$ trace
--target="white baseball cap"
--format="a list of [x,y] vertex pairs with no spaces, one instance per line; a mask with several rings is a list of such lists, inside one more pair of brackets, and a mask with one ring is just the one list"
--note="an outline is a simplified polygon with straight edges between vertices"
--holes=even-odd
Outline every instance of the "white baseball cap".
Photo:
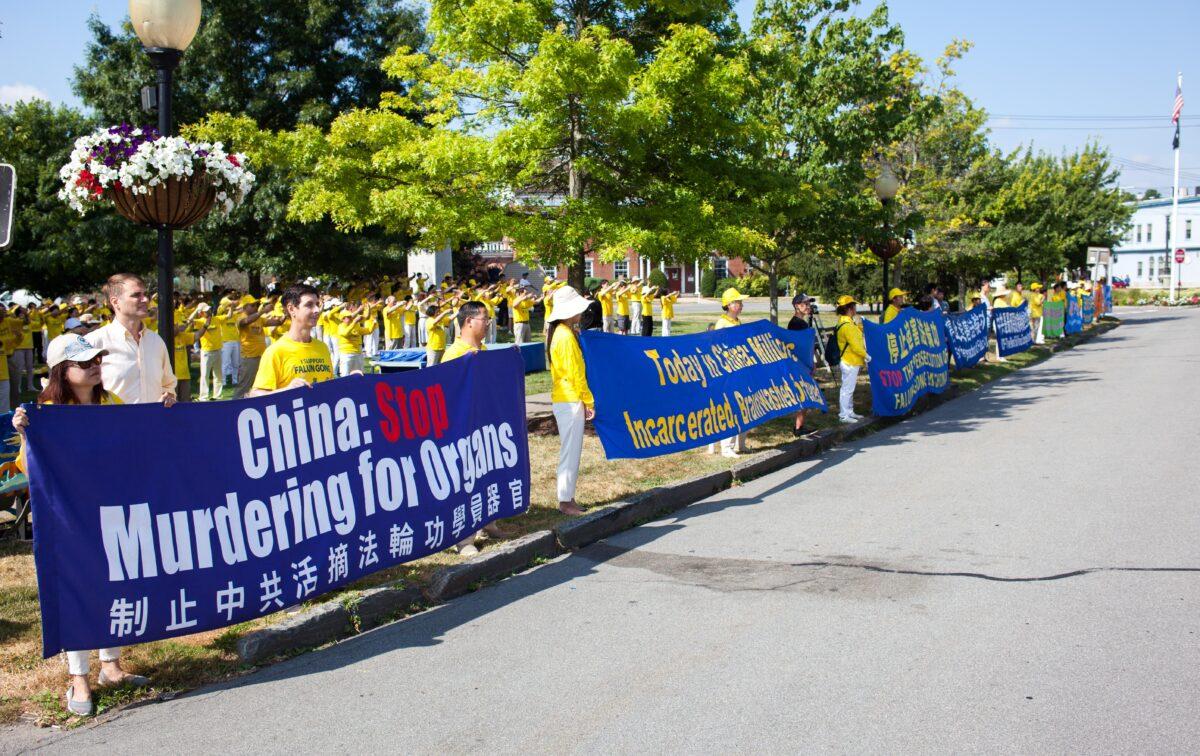
[[50,343],[47,350],[47,366],[53,368],[64,361],[86,362],[98,356],[106,355],[107,351],[95,347],[78,334],[64,334],[54,338]]

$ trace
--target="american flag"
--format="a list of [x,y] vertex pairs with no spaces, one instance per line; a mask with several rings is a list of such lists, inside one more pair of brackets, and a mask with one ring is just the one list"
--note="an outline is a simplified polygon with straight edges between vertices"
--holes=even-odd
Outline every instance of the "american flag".
[[1184,102],[1180,85],[1177,84],[1173,108],[1172,123],[1178,123],[1180,118]]

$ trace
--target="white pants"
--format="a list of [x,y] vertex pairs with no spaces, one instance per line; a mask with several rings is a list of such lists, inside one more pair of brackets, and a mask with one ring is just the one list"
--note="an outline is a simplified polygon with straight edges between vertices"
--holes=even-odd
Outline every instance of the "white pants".
[[427,342],[428,327],[427,324],[428,316],[423,315],[419,316],[418,333],[419,344],[423,347]]
[[731,437],[720,440],[721,453],[735,452],[740,453],[746,451],[746,433],[743,432]]
[[339,357],[337,349],[337,342],[335,337],[331,334],[326,334],[324,337],[324,342],[329,350],[334,371],[335,377],[340,374],[337,371],[339,363]]
[[857,365],[849,365],[843,360],[840,364],[841,374],[841,385],[839,393],[839,417],[844,420],[849,420],[854,410],[853,399],[857,380],[861,367]]
[[610,333],[614,332],[614,320],[611,315],[603,316],[603,332]]
[[[88,675],[90,671],[90,651],[66,651],[69,675]],[[119,661],[121,648],[104,648],[99,650],[99,657],[101,662],[110,662]]]
[[404,327],[404,348],[412,349],[419,347],[419,341],[417,331],[417,325],[415,324],[406,324]]
[[529,322],[514,323],[514,333],[515,343],[520,344],[531,342],[531,330]]
[[378,329],[366,335],[364,341],[364,348],[365,354],[374,357],[378,355],[379,349],[379,338]]
[[241,360],[240,349],[240,343],[236,341],[228,341],[223,343],[221,352],[222,358],[222,376],[226,382],[236,381],[238,377]]
[[403,337],[387,338],[387,344],[386,346],[387,350],[397,350],[403,348]]
[[1033,334],[1035,344],[1044,344],[1044,337],[1042,329],[1042,318],[1040,317],[1032,319],[1031,327]]
[[497,326],[495,318],[492,318],[489,322],[489,328],[486,340],[486,343],[492,344],[496,342],[497,336]]
[[342,354],[338,356],[338,360],[339,376],[344,377],[349,375],[355,371],[364,371],[365,359],[362,353],[356,354]]
[[661,336],[671,336],[671,329],[672,319],[664,319],[660,322],[662,323],[661,330]]
[[426,349],[426,367],[431,367],[440,364],[445,350],[440,350]]
[[557,472],[557,496],[560,503],[570,502],[574,501],[582,449],[585,423],[585,405],[581,402],[569,403],[556,401],[553,405],[553,414],[555,418],[560,438],[560,451]]
[[218,400],[222,390],[222,350],[201,351],[200,360],[199,391],[196,401]]

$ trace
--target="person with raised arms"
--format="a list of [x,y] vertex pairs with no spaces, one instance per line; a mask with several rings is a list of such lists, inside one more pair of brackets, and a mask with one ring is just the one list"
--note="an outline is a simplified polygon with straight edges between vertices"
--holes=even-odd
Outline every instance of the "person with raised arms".
[[320,295],[315,288],[306,284],[295,284],[284,290],[281,301],[290,323],[288,332],[268,346],[260,361],[250,396],[258,396],[289,388],[307,387],[333,378],[333,361],[327,345],[313,336],[313,331],[321,314]]

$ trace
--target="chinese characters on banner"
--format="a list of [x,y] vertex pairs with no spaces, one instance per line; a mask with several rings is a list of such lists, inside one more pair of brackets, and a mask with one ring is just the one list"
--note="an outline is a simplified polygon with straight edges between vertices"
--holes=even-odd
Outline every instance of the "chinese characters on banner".
[[1064,302],[1047,300],[1043,306],[1042,332],[1045,338],[1061,338],[1063,334],[1066,307]]
[[945,322],[948,343],[957,369],[965,369],[975,366],[986,354],[988,343],[988,311],[986,305],[980,304],[966,312],[947,316]]
[[351,377],[247,400],[200,404],[30,408],[29,447],[31,494],[37,524],[35,550],[43,624],[44,653],[118,646],[208,630],[256,618],[312,598],[376,571],[444,550],[492,521],[524,512],[529,504],[530,474],[525,416],[523,363],[515,350],[477,353],[432,369],[382,376]]
[[595,428],[609,459],[653,457],[694,448],[740,433],[771,419],[805,408],[826,408],[824,398],[813,376],[814,331],[788,331],[763,320],[744,325],[692,335],[645,338],[631,338],[589,330],[580,335],[589,385],[595,399]]
[[1034,342],[1028,310],[1028,301],[1015,308],[997,307],[993,309],[992,316],[996,332],[999,356],[1005,357],[1022,352],[1032,347]]
[[1066,312],[1064,320],[1064,333],[1069,334],[1080,333],[1083,329],[1083,316],[1081,303],[1079,298],[1072,293],[1069,293],[1066,302]]
[[894,416],[906,414],[913,406],[918,398],[928,393],[942,393],[949,384],[949,352],[943,338],[943,316],[940,311],[924,312],[905,307],[892,322],[882,325],[868,321],[864,323],[864,333],[868,355],[872,358],[868,365],[872,396],[872,412],[879,416]]

